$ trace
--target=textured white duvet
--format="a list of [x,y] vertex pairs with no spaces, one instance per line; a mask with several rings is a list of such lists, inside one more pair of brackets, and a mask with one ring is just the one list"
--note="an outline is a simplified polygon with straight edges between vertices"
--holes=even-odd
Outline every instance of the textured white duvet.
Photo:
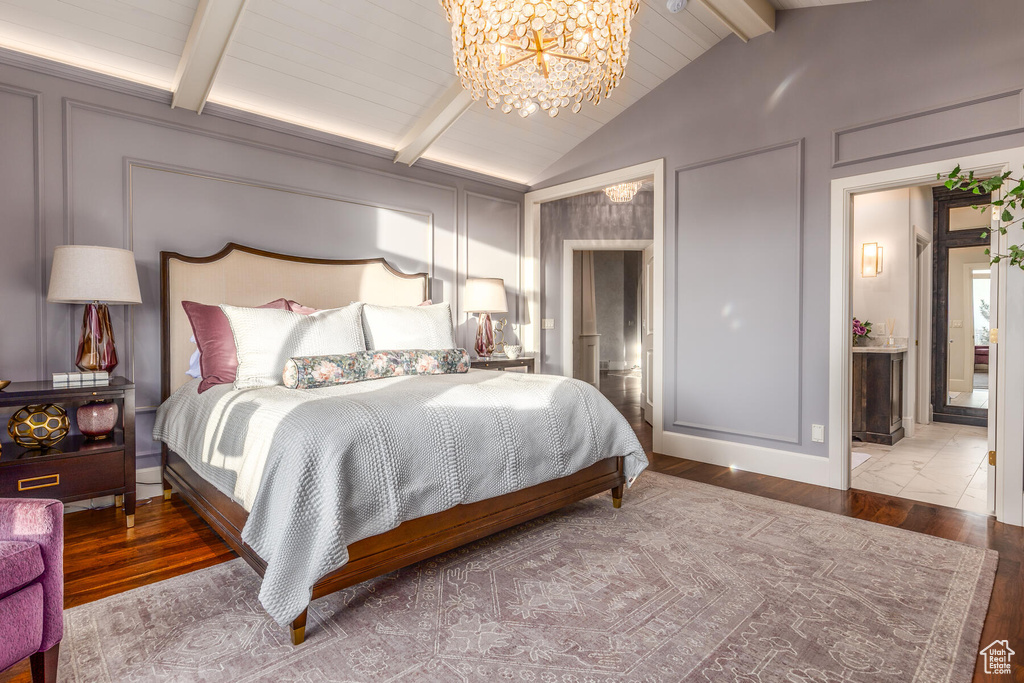
[[612,405],[591,385],[561,377],[475,370],[465,374],[400,377],[311,390],[276,387],[235,391],[227,384],[198,395],[196,379],[179,390],[158,409],[153,435],[183,457],[199,474],[251,513],[241,536],[268,564],[260,594],[261,604],[278,623],[287,624],[306,608],[315,581],[348,562],[347,545],[398,526],[404,521],[503,494],[574,473],[606,457],[625,456],[625,472],[630,484],[648,463],[631,427]]

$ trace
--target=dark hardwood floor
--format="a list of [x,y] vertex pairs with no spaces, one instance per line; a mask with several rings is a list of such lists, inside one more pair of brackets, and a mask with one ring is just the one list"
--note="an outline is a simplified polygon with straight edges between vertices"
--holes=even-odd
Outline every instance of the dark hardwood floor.
[[[995,522],[991,517],[857,490],[841,491],[651,453],[654,432],[642,419],[639,402],[639,378],[603,374],[601,390],[631,423],[650,458],[652,470],[731,489],[997,550],[1000,557],[993,593],[981,640],[981,647],[995,640],[1005,639],[1024,661],[1024,529]],[[65,516],[65,606],[71,607],[232,559],[235,555],[177,495],[168,502],[156,497],[138,507],[135,529],[125,529],[122,510],[112,509],[71,513]],[[973,681],[1024,681],[1024,667],[1015,661],[1014,676],[985,676],[979,658]],[[0,683],[30,683],[27,661],[0,675]]]

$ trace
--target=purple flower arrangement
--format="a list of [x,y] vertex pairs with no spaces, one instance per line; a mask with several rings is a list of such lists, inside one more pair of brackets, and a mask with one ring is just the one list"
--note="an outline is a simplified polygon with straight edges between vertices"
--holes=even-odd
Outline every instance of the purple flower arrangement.
[[856,345],[859,340],[869,338],[873,324],[869,321],[861,322],[857,318],[853,318],[852,322],[853,344]]

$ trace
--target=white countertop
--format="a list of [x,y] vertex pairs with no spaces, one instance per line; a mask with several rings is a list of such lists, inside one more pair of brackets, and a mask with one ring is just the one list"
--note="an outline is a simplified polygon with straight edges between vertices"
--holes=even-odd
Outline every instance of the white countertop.
[[909,349],[907,345],[896,345],[892,346],[857,346],[853,347],[853,353],[873,353],[888,354],[905,352]]

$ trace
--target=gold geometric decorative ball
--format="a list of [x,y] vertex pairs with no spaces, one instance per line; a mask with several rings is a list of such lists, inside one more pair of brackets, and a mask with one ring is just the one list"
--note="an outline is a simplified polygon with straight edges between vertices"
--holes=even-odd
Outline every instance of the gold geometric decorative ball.
[[23,447],[32,449],[50,447],[56,445],[68,435],[70,428],[69,420],[65,410],[55,404],[32,404],[19,409],[10,419],[8,423],[8,432],[14,442]]

